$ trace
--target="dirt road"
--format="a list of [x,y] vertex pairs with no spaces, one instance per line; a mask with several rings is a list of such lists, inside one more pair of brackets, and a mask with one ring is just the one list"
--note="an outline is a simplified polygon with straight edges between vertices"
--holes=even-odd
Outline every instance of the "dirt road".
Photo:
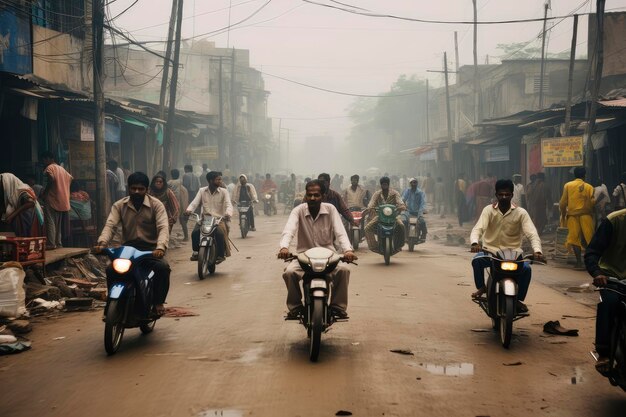
[[[531,316],[515,323],[511,350],[504,350],[494,332],[473,330],[490,328],[490,321],[469,298],[472,286],[467,248],[449,248],[429,242],[414,253],[402,252],[392,258],[392,265],[384,266],[382,257],[361,249],[359,265],[351,267],[349,323],[337,323],[323,338],[319,363],[309,363],[306,331],[296,323],[283,321],[285,290],[281,275],[283,264],[274,258],[285,217],[257,217],[257,230],[242,241],[236,225],[231,235],[240,250],[219,267],[216,275],[199,282],[195,264],[188,261],[190,248],[174,249],[167,255],[173,268],[169,305],[189,308],[199,316],[160,319],[153,334],[142,336],[138,330],[127,330],[119,353],[107,358],[103,346],[102,311],[65,314],[59,319],[38,324],[31,335],[33,350],[19,355],[0,357],[0,416],[333,416],[340,410],[350,411],[355,416],[623,416],[626,395],[595,373],[589,351],[592,347],[595,310],[541,283],[562,278],[572,280],[568,270],[536,266],[528,299]],[[543,335],[542,325],[549,320],[560,320],[564,327],[580,329],[580,338]],[[414,355],[392,354],[391,349],[410,349]]]

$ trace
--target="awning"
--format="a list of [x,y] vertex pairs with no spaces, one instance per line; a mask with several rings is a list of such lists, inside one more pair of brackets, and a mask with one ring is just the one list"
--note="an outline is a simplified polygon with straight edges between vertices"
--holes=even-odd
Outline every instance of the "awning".
[[413,153],[414,153],[415,156],[418,156],[425,153],[430,151],[436,147],[432,145],[427,145],[415,149]]
[[126,123],[136,126],[141,127],[145,129],[148,129],[149,127],[148,125],[134,118],[127,116],[125,117],[123,117],[123,121]]

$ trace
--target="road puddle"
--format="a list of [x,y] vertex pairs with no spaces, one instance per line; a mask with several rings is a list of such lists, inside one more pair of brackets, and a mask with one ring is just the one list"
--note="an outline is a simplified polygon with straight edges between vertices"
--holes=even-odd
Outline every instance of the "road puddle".
[[421,367],[430,373],[435,375],[454,376],[470,376],[474,374],[474,365],[470,363],[450,364],[442,365],[432,364],[428,364],[420,363],[420,367]]
[[222,417],[244,417],[244,411],[235,409],[208,409],[210,410],[205,410],[196,415],[199,417],[213,417],[217,416]]

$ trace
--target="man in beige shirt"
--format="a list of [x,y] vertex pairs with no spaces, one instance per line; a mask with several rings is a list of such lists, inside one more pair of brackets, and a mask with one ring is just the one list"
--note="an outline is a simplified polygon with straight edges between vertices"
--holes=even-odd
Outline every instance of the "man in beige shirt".
[[[200,189],[193,200],[189,205],[184,214],[188,216],[195,211],[200,204],[202,208],[201,214],[214,216],[223,218],[215,232],[217,251],[217,263],[223,262],[227,256],[230,256],[230,248],[228,244],[228,229],[225,222],[229,221],[233,213],[233,208],[229,194],[226,188],[222,188],[222,176],[221,172],[211,171],[206,176],[209,185]],[[200,243],[200,226],[197,224],[192,233],[192,254],[191,261],[197,260]]]
[[362,209],[366,207],[366,200],[369,199],[369,191],[364,189],[359,183],[360,177],[356,174],[351,177],[351,186],[346,189],[343,193],[343,197],[346,204],[349,209],[354,207]]
[[[113,236],[115,228],[121,225],[122,243],[126,246],[130,246],[143,251],[152,251],[154,257],[142,260],[144,266],[154,272],[154,303],[158,314],[164,314],[164,304],[169,288],[170,266],[162,259],[165,254],[169,240],[169,223],[165,208],[159,200],[147,194],[150,179],[143,173],[135,172],[128,177],[128,184],[129,196],[123,198],[114,203],[98,241],[95,251],[99,252],[108,246]],[[110,265],[106,270],[108,281],[113,282],[116,273]]]
[[[495,186],[497,202],[484,208],[478,221],[471,232],[471,252],[478,253],[472,261],[475,284],[478,291],[473,293],[472,297],[477,298],[482,296],[486,291],[484,276],[484,269],[491,265],[491,260],[483,257],[486,253],[494,254],[501,249],[520,249],[522,245],[522,236],[525,235],[530,241],[534,254],[534,259],[540,261],[544,260],[542,253],[541,241],[536,229],[526,210],[511,203],[514,192],[514,186],[512,180],[498,180]],[[518,309],[523,312],[527,311],[527,307],[522,302],[526,296],[531,278],[531,271],[529,263],[524,263],[524,270],[517,283],[519,288],[518,299]],[[482,239],[482,247],[479,243]]]
[[[336,242],[348,262],[356,260],[350,241],[345,231],[338,210],[331,204],[322,202],[324,183],[319,180],[312,180],[306,184],[305,204],[300,205],[293,209],[286,224],[282,234],[278,256],[281,260],[289,257],[289,248],[294,237],[298,240],[296,251],[299,253],[315,247],[323,247],[335,251],[334,242]],[[339,318],[347,318],[348,288],[350,272],[348,268],[339,264],[331,274],[333,286],[330,305],[332,314]],[[283,275],[288,292],[287,299],[287,304],[289,311],[288,318],[297,318],[303,309],[300,285],[304,273],[297,260],[293,260],[286,268]]]

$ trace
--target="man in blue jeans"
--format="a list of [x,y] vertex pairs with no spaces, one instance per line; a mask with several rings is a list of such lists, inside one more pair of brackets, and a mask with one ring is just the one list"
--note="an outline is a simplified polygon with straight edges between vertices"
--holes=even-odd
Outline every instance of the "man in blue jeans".
[[[545,261],[542,252],[541,241],[537,231],[526,210],[511,203],[514,191],[514,186],[512,180],[497,180],[495,187],[497,202],[484,207],[478,221],[471,232],[471,252],[477,253],[472,262],[475,283],[477,291],[472,294],[472,298],[478,298],[487,292],[484,276],[484,269],[491,265],[491,259],[482,257],[487,253],[495,254],[499,249],[520,249],[523,235],[527,237],[531,244],[534,254],[534,259],[538,261]],[[529,311],[523,301],[527,294],[531,278],[531,269],[529,263],[524,263],[524,269],[518,281],[518,309],[523,313]],[[482,247],[479,243],[482,239]]]

